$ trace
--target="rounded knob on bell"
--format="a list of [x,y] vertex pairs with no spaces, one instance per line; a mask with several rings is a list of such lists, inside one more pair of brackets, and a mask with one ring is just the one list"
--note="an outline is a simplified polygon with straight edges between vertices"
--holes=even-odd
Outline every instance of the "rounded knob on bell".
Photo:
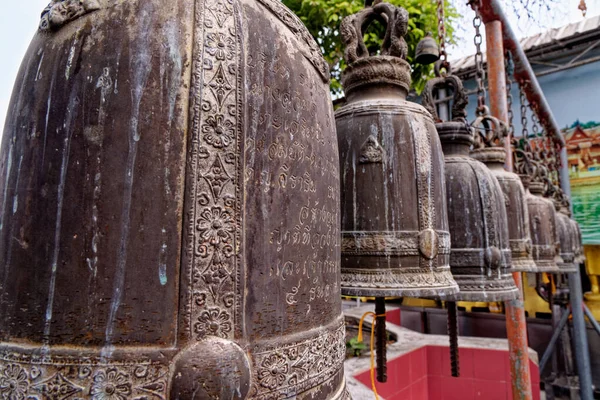
[[437,43],[431,34],[427,34],[423,39],[421,39],[417,45],[415,55],[415,62],[419,64],[426,65],[431,64],[439,60],[440,55],[439,52],[439,48]]

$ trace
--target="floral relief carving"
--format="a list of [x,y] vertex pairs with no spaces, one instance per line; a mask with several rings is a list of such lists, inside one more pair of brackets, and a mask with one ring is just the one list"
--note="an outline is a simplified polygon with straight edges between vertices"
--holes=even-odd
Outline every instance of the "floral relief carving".
[[289,368],[285,358],[276,353],[265,358],[261,365],[262,368],[259,372],[259,380],[261,385],[267,388],[272,389],[283,384],[285,380]]
[[209,54],[213,56],[218,60],[222,61],[226,60],[230,60],[234,57],[235,53],[235,42],[233,38],[229,37],[222,33],[208,33],[206,41],[206,50]]
[[131,382],[127,374],[121,372],[115,368],[110,368],[110,369],[98,371],[94,376],[92,385],[90,390],[90,394],[93,400],[126,400],[131,393]]
[[102,361],[95,357],[72,356],[61,354],[41,356],[28,354],[24,350],[6,351],[0,352],[0,399],[13,400],[45,399],[62,400],[85,398],[96,400],[124,400],[136,398],[151,400],[166,400],[168,366],[145,359],[109,362]]
[[202,338],[206,336],[216,336],[226,338],[228,333],[231,332],[232,328],[231,322],[229,321],[230,317],[226,312],[222,311],[218,308],[211,308],[211,309],[202,311],[194,327],[195,332],[198,336],[198,338]]
[[44,398],[59,399],[65,399],[77,393],[82,391],[82,388],[74,384],[67,379],[60,373],[57,373],[47,380],[34,385],[32,388],[44,396]]
[[197,228],[200,233],[202,240],[207,242],[214,246],[218,245],[222,242],[227,243],[231,240],[235,229],[234,221],[230,213],[218,207],[213,207],[213,208],[203,210],[198,221]]
[[0,392],[2,395],[2,399],[19,400],[24,399],[29,387],[28,374],[21,366],[13,364],[8,364],[0,375]]
[[98,0],[52,0],[44,10],[41,15],[41,20],[38,28],[43,31],[53,30],[57,30],[71,21],[76,19],[90,12],[100,9],[100,5]]
[[236,300],[239,271],[239,244],[241,217],[238,211],[241,193],[237,149],[241,135],[240,121],[241,107],[239,103],[242,88],[240,71],[241,59],[241,40],[235,14],[237,3],[231,0],[198,0],[196,11],[196,34],[204,40],[197,41],[194,49],[192,103],[192,143],[191,178],[194,183],[189,194],[191,199],[190,222],[189,265],[190,305],[187,325],[191,337],[200,340],[209,335],[230,339],[234,336],[234,320],[238,304]]
[[204,140],[209,144],[216,148],[224,148],[229,146],[234,139],[235,127],[233,123],[222,115],[217,115],[215,116],[211,116],[206,120],[206,124],[202,128],[204,135]]
[[345,328],[343,319],[337,322],[334,329],[330,327],[324,328],[321,334],[306,340],[286,344],[278,348],[270,348],[256,351],[254,362],[257,376],[257,384],[253,387],[251,397],[259,399],[274,399],[285,398],[304,389],[307,385],[312,387],[323,383],[332,378],[340,369],[345,357]]

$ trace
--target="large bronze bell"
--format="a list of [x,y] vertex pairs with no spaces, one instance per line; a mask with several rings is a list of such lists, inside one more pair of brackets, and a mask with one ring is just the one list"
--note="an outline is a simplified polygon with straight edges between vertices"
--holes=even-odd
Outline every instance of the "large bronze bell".
[[522,183],[517,174],[505,170],[503,166],[506,159],[506,150],[502,147],[493,143],[491,140],[483,140],[481,135],[477,135],[480,141],[480,145],[472,151],[471,155],[476,159],[484,163],[492,172],[500,184],[504,196],[504,200],[508,221],[508,228],[512,261],[512,267],[514,271],[531,272],[539,272],[532,255],[531,248],[531,239],[528,210],[525,198],[525,190]]
[[345,330],[340,298],[339,163],[327,68],[317,44],[298,18],[276,0],[51,0],[20,70],[6,123],[0,158],[0,191],[3,195],[0,224],[0,397],[4,399],[282,399],[347,399],[344,380]]
[[[460,293],[453,298],[460,300],[485,302],[511,300],[517,297],[518,291],[511,274],[511,256],[506,213],[502,189],[491,171],[484,164],[470,157],[470,149],[474,140],[472,127],[467,123],[465,109],[468,100],[461,81],[455,75],[431,79],[427,84],[423,93],[423,104],[437,122],[436,128],[440,138],[445,158],[446,191],[452,247],[450,261],[452,273],[460,288]],[[455,93],[452,108],[452,121],[443,122],[439,119],[435,103],[435,92],[442,88]]]
[[[532,255],[538,267],[538,272],[560,273],[559,265],[562,261],[559,255],[559,245],[557,242],[555,209],[552,201],[544,197],[544,183],[536,178],[533,178],[528,175],[519,175],[526,190],[526,199],[528,208],[532,243]],[[540,167],[536,167],[536,172],[539,168]]]
[[[341,80],[348,100],[346,104],[335,112],[340,153],[342,232],[342,294],[363,296],[437,296],[454,293],[458,290],[449,268],[450,240],[447,222],[442,154],[431,116],[419,105],[405,100],[410,86],[410,65],[405,61],[407,46],[403,38],[407,30],[408,12],[387,3],[380,3],[344,19],[341,30],[346,47],[345,58],[348,65]],[[370,22],[377,19],[387,23],[387,32],[380,55],[370,57],[362,40],[364,31]]]
[[415,62],[419,64],[426,65],[431,64],[439,60],[440,56],[440,53],[438,45],[434,38],[428,33],[424,38],[419,41],[416,47],[415,54]]

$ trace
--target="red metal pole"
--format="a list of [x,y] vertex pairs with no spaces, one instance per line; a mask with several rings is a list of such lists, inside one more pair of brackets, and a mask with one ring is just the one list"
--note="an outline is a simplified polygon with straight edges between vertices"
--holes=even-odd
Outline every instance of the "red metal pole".
[[[513,400],[532,400],[532,389],[530,376],[526,321],[524,310],[521,273],[515,272],[513,276],[520,293],[518,299],[505,302],[507,335],[509,343],[509,354]],[[492,115],[507,123],[508,117],[504,53],[502,26],[502,22],[494,20],[485,23],[486,35],[486,47],[490,108]],[[512,153],[510,149],[510,141],[508,137],[506,141],[507,151],[506,169],[512,172]]]

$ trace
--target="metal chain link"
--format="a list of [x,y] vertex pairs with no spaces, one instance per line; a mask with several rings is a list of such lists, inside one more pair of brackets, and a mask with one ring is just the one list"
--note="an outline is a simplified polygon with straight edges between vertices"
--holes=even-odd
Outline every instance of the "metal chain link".
[[446,34],[445,19],[444,0],[437,0],[437,11],[438,33],[438,40],[440,48],[439,51],[439,59],[443,64],[447,62],[446,45]]
[[508,111],[507,110],[508,117],[509,133],[512,141],[514,141],[514,134],[515,132],[513,120],[514,116],[513,111],[512,83],[512,77],[514,73],[514,65],[511,52],[507,51],[505,56],[506,64],[505,68],[506,74],[507,105]]
[[525,94],[523,86],[519,86],[520,108],[521,117],[522,133],[523,138],[526,143],[529,143],[529,133],[527,125],[528,125],[527,112],[527,103]]
[[475,61],[476,69],[477,92],[478,100],[477,108],[476,110],[479,115],[486,113],[487,110],[486,105],[486,92],[484,84],[485,76],[485,72],[483,66],[483,54],[481,50],[481,47],[483,40],[480,29],[482,23],[482,19],[479,10],[479,4],[478,0],[474,0],[471,4],[475,12],[475,16],[473,20],[473,25],[475,29],[474,43],[476,47]]

